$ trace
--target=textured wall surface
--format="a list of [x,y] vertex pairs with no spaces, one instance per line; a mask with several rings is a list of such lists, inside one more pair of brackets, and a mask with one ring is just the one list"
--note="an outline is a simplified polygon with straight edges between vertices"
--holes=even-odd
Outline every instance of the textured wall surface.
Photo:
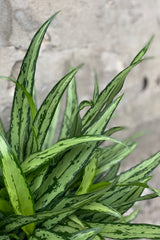
[[[160,7],[160,0],[148,0],[144,1],[134,0],[103,0],[99,1],[95,0],[66,0],[57,1],[49,0],[29,0],[25,1],[15,0],[0,0],[0,75],[17,77],[20,65],[29,43],[35,32],[42,23],[57,10],[62,10],[51,25],[48,30],[43,43],[38,61],[36,77],[38,95],[41,101],[55,82],[61,78],[67,71],[69,64],[75,66],[81,63],[85,63],[85,66],[79,72],[77,76],[77,81],[80,100],[92,97],[94,77],[94,69],[98,73],[100,90],[120,71],[129,64],[132,59],[148,40],[152,34],[156,35],[148,54],[155,57],[153,60],[146,61],[138,66],[129,74],[123,90],[125,93],[112,124],[123,125],[130,127],[125,134],[132,133],[143,130],[148,132],[140,141],[140,146],[130,158],[132,165],[156,152],[160,149],[160,113],[159,109],[160,101]],[[1,80],[0,95],[0,112],[4,123],[7,129],[9,120],[12,99],[14,86],[5,80]],[[158,209],[159,200],[156,202],[146,204],[143,210],[143,215],[142,220],[151,223],[160,223],[160,217],[156,213],[156,206]],[[154,181],[159,188],[159,173],[157,169]]]

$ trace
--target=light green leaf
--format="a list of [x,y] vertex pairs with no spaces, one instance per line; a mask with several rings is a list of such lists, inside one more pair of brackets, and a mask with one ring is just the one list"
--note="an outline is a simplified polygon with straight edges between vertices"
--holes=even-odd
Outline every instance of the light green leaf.
[[84,175],[83,176],[82,181],[76,193],[76,195],[79,195],[87,193],[89,191],[90,187],[92,184],[95,176],[97,165],[97,160],[94,156],[94,155],[93,153],[93,157],[90,161],[89,164],[85,167],[84,171]]
[[[16,157],[8,144],[3,138],[4,137],[0,136],[0,164],[2,169],[4,181],[6,188],[8,192],[11,203],[16,214],[26,216],[24,215],[29,215],[34,213],[34,209],[31,194],[21,168]],[[32,234],[34,230],[34,224],[30,224],[30,225],[24,227],[24,229],[23,229],[26,233],[28,235]]]
[[[16,86],[15,90],[13,103],[11,117],[10,133],[9,140],[11,146],[13,150],[16,154],[20,162],[23,160],[24,148],[24,146],[28,132],[27,132],[29,127],[30,127],[31,122],[30,113],[30,107],[27,99],[23,91],[17,86]],[[33,93],[34,83],[34,78],[36,66],[36,63],[40,47],[41,44],[46,31],[50,23],[57,14],[56,12],[51,18],[47,20],[37,32],[32,40],[32,41],[28,50],[23,60],[23,61],[19,75],[17,81],[17,83],[21,84],[25,89],[32,97]]]
[[106,140],[123,144],[123,143],[117,140],[110,137],[98,135],[96,136],[84,136],[75,138],[65,139],[67,140],[62,140],[58,142],[48,149],[44,150],[45,151],[35,153],[25,159],[21,166],[23,170],[25,173],[29,173],[38,169],[38,168],[43,166],[49,163],[59,154],[67,150],[76,145],[90,142]]
[[81,208],[82,210],[94,212],[103,213],[114,216],[117,218],[122,219],[120,220],[124,220],[123,216],[116,210],[111,207],[111,206],[104,205],[100,203],[96,202],[92,202],[92,203],[86,205]]
[[51,147],[55,141],[56,137],[57,137],[56,134],[58,128],[59,118],[61,103],[60,101],[59,103],[56,110],[55,109],[55,113],[54,116],[52,120],[46,136],[43,144],[42,150],[43,150],[47,149]]
[[115,152],[114,156],[110,158],[107,158],[104,151],[104,154],[102,150],[101,154],[100,158],[102,159],[99,160],[101,165],[98,169],[97,167],[96,175],[102,174],[105,173],[105,172],[116,164],[123,160],[135,149],[136,145],[137,144],[132,144],[132,145],[125,147],[124,147],[119,151],[117,153]]
[[[68,86],[67,97],[67,98],[64,115],[61,130],[59,140],[69,138],[76,136],[75,133],[76,126],[77,124],[77,118],[79,111],[78,105],[78,101],[76,89],[76,84],[75,79],[74,77]],[[72,68],[69,69],[72,70]]]
[[127,223],[127,224],[118,223],[106,224],[106,225],[98,223],[94,223],[90,224],[93,227],[97,227],[98,224],[98,226],[103,228],[101,232],[101,235],[108,238],[119,239],[117,240],[126,239],[149,239],[159,239],[160,237],[160,226],[153,225],[147,224],[131,224]]

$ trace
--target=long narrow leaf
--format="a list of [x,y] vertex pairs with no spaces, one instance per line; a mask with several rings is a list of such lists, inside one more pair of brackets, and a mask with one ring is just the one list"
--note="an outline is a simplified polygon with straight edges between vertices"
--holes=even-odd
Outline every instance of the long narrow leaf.
[[[18,157],[19,161],[23,161],[23,156],[24,146],[26,139],[26,134],[31,122],[30,115],[30,109],[27,98],[26,98],[24,93],[20,88],[16,86],[15,91],[11,117],[10,133],[9,140],[11,147]],[[57,13],[45,22],[35,35],[25,56],[22,64],[20,72],[18,77],[17,82],[22,85],[32,97],[34,85],[34,78],[36,66],[36,63],[40,47],[41,44],[46,31],[50,23],[57,14]]]
[[76,145],[85,143],[97,141],[107,140],[123,144],[119,141],[110,137],[97,135],[98,136],[84,136],[75,138],[65,139],[67,140],[62,140],[53,145],[52,147],[41,152],[35,153],[30,156],[23,162],[21,166],[24,172],[27,173],[37,170],[37,168],[41,167],[47,164],[55,158],[56,156],[64,151],[65,151]]
[[76,89],[76,85],[75,78],[73,78],[68,87],[67,98],[66,105],[65,109],[64,116],[61,129],[59,140],[67,138],[71,138],[71,137],[75,136],[75,128],[77,124],[77,115],[79,111],[78,105],[78,101]]
[[84,132],[87,128],[94,120],[104,106],[106,107],[107,106],[111,103],[115,96],[119,93],[123,86],[125,79],[132,68],[136,66],[138,64],[144,60],[142,58],[148,49],[151,43],[152,39],[152,37],[150,40],[145,46],[137,55],[133,60],[130,65],[116,76],[106,87],[100,94],[97,100],[95,105],[91,108],[89,109],[85,115],[82,120],[82,129]]
[[[101,235],[105,237],[116,239],[143,239],[159,239],[160,237],[160,226],[153,225],[147,224],[126,224],[118,223],[106,224],[106,225],[98,223],[99,226],[103,228],[101,232]],[[91,224],[92,227],[97,227],[97,223],[93,223],[95,224]]]
[[[2,168],[3,176],[6,188],[8,192],[10,199],[12,205],[15,213],[21,215],[27,215],[32,214],[34,213],[34,209],[32,199],[32,197],[21,168],[16,157],[6,141],[4,140],[2,136],[0,136],[0,164]],[[28,235],[33,233],[34,229],[34,224],[30,224],[30,225],[24,227],[24,230]]]

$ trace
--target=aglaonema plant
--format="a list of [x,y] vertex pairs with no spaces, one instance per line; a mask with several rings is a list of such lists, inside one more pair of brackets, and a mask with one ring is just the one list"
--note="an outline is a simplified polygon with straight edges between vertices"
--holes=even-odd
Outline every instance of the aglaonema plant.
[[[144,189],[149,187],[148,182],[151,178],[150,173],[160,163],[160,152],[125,172],[118,173],[120,162],[134,150],[136,143],[130,138],[122,142],[111,137],[112,134],[123,129],[123,127],[114,127],[108,130],[107,126],[116,108],[124,95],[117,97],[123,86],[126,77],[132,68],[143,61],[152,39],[144,47],[127,67],[121,72],[99,93],[98,83],[96,78],[93,97],[91,101],[78,102],[76,88],[75,75],[81,66],[71,69],[51,90],[39,108],[37,110],[35,99],[34,77],[39,50],[46,31],[50,23],[58,13],[56,13],[42,25],[33,38],[23,61],[17,81],[10,80],[16,83],[11,115],[10,126],[8,133],[4,130],[2,122],[0,122],[0,167],[1,171],[0,178],[0,240],[24,239],[35,240],[61,240],[65,239],[84,240],[94,239],[100,240],[106,237],[114,239],[137,239],[141,238],[160,239],[160,226],[145,224],[137,224],[129,223],[137,216],[137,209],[129,215],[124,215],[136,202],[159,197],[159,191],[151,187],[152,194],[142,195]],[[59,120],[61,100],[66,89],[68,96],[58,139],[56,132]],[[82,118],[81,110],[87,106],[88,109]],[[105,140],[109,143],[106,147],[102,144]]]

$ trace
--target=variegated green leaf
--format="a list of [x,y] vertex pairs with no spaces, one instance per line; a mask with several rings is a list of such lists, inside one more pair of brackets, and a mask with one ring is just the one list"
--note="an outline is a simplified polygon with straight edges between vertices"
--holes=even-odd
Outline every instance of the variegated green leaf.
[[[84,146],[76,147],[74,148],[70,151],[66,153],[63,159],[58,163],[56,167],[54,167],[52,172],[44,179],[44,181],[41,186],[38,190],[36,197],[37,201],[36,202],[36,208],[37,210],[45,207],[52,202],[53,204],[55,198],[64,191],[68,183],[74,178],[76,172],[77,174],[83,166],[84,162],[87,161],[88,158],[95,147],[96,143],[86,143]],[[111,140],[111,138],[110,137],[97,136],[95,139],[96,142],[102,139]],[[95,136],[91,136],[91,141],[93,142]],[[86,136],[88,139],[89,142],[89,136]],[[114,140],[112,141],[116,141],[118,140]],[[68,140],[63,140],[66,141]]]
[[6,135],[3,124],[0,118],[0,135],[1,135],[5,137],[6,137]]
[[[76,89],[76,85],[75,78],[73,78],[68,87],[67,98],[65,109],[64,116],[61,129],[59,140],[74,137],[72,136],[76,136],[75,133],[75,131],[77,123],[77,117],[79,112],[78,101]],[[79,135],[81,135],[80,133]]]
[[[57,165],[50,174],[48,174],[47,178],[46,178],[41,186],[38,191],[37,196],[36,208],[39,209],[43,208],[49,204],[51,203],[50,208],[53,203],[55,198],[64,192],[69,183],[70,183],[79,172],[85,164],[86,164],[89,157],[95,148],[97,143],[89,143],[84,146],[77,147],[66,153],[59,163]],[[101,118],[94,123],[94,124],[90,126],[86,132],[86,135],[102,134],[106,126],[114,111],[122,97],[119,97],[109,106],[103,114]],[[47,190],[52,189],[51,192]]]
[[119,93],[122,88],[126,77],[132,68],[144,60],[142,58],[148,49],[152,40],[152,38],[145,46],[137,55],[133,60],[129,66],[121,72],[108,84],[104,90],[100,93],[95,105],[89,109],[85,115],[82,120],[82,130],[85,131],[88,127],[95,119],[101,110],[103,108],[109,105],[117,94]]
[[[129,224],[115,223],[109,224],[103,225],[105,224],[98,223],[98,226],[103,228],[101,232],[101,234],[102,236],[114,239],[137,239],[159,239],[160,237],[160,226],[153,225],[147,224]],[[97,223],[93,223],[95,224],[89,224],[93,227],[97,227]]]
[[110,215],[111,215],[122,220],[123,220],[123,216],[116,210],[114,209],[110,206],[104,205],[100,203],[96,202],[92,202],[92,203],[86,205],[81,208],[82,210],[94,212],[103,213]]
[[123,95],[119,97],[110,104],[103,113],[100,118],[95,121],[94,123],[89,125],[89,126],[85,132],[86,136],[88,133],[89,135],[94,134],[103,133],[113,113],[121,100]]
[[55,112],[54,116],[52,120],[46,136],[43,144],[42,150],[44,150],[50,148],[53,144],[54,143],[57,136],[56,134],[58,128],[59,118],[61,103],[60,101]]
[[52,210],[40,212],[33,215],[27,216],[14,215],[4,219],[0,222],[0,229],[2,229],[4,234],[5,233],[9,233],[18,229],[28,224],[36,222],[44,222],[43,225],[44,225],[46,229],[50,229],[60,221],[62,220],[61,215],[64,217],[65,212],[66,213],[65,217],[70,215],[72,214],[78,209],[84,205],[99,198],[101,195],[102,197],[103,192],[99,192],[97,193],[91,193],[79,196],[68,197],[64,198],[60,201],[55,204],[56,205]]
[[57,233],[50,232],[45,230],[40,229],[36,229],[35,233],[34,234],[31,238],[28,239],[31,240],[64,240],[68,238],[61,237],[63,236],[57,234]]
[[76,233],[74,233],[67,239],[70,240],[68,239],[73,240],[88,240],[93,239],[94,236],[100,232],[101,232],[102,228],[96,227],[95,228],[87,229],[80,231]]
[[83,178],[81,183],[76,193],[78,195],[84,194],[88,192],[90,188],[90,187],[92,184],[95,176],[97,165],[97,158],[94,157],[94,153],[92,158],[89,163],[85,168]]
[[37,168],[41,167],[47,164],[51,161],[59,154],[71,148],[72,147],[77,145],[80,144],[97,141],[107,140],[123,144],[119,141],[110,137],[97,135],[98,136],[85,136],[58,141],[58,142],[48,149],[44,150],[45,151],[35,153],[31,155],[27,158],[25,160],[22,164],[21,166],[23,170],[25,173],[29,173],[33,171],[37,170]]
[[121,150],[116,153],[116,151],[113,157],[109,158],[106,157],[105,152],[103,154],[103,150],[100,155],[101,155],[100,158],[101,158],[100,161],[101,166],[97,169],[96,174],[97,175],[105,173],[106,171],[116,164],[123,160],[135,149],[136,145],[137,144],[132,144],[132,145],[122,148]]
[[119,183],[123,183],[121,182],[128,183],[138,181],[142,181],[146,176],[148,174],[157,167],[160,162],[160,152],[159,152],[154,155],[146,160],[145,160],[136,166],[132,168],[121,174],[121,175],[119,179]]
[[[11,119],[10,132],[9,141],[11,146],[13,150],[16,154],[18,158],[19,162],[23,160],[24,149],[24,145],[26,140],[27,135],[27,131],[31,124],[30,109],[28,101],[23,91],[17,86],[16,85],[15,91],[12,109]],[[36,63],[40,47],[41,44],[46,31],[50,23],[57,14],[57,13],[45,22],[35,35],[25,56],[23,60],[23,61],[20,72],[18,77],[17,82],[22,85],[32,97],[34,85],[34,78],[36,66]]]
[[73,70],[64,77],[55,85],[46,98],[38,111],[34,121],[33,125],[37,139],[37,142],[32,140],[35,140],[32,136],[32,132],[31,132],[28,143],[26,148],[27,148],[26,152],[27,156],[33,153],[38,151],[42,148],[47,132],[49,128],[54,115],[58,104],[65,90],[72,79],[81,66],[79,66]]
[[95,104],[98,99],[99,95],[99,91],[98,80],[97,75],[95,72],[95,76],[94,80],[95,78],[94,91],[93,96],[93,100],[94,106]]
[[[21,168],[16,157],[8,144],[3,138],[4,137],[0,136],[0,163],[3,173],[4,182],[9,195],[9,197],[15,213],[19,215],[24,215],[22,216],[33,214],[34,212],[32,197],[26,181]],[[24,230],[27,234],[28,235],[33,233],[34,229],[34,224],[30,224],[30,225],[24,227]]]

